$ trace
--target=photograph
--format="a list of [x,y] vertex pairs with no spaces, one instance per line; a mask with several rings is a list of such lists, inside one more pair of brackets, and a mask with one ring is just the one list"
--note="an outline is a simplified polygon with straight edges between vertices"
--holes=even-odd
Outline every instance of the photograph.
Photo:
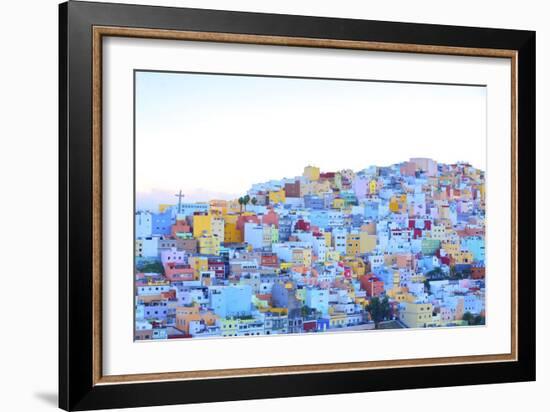
[[[38,183],[43,171],[36,158],[55,159],[30,140],[22,139],[29,182],[19,182],[17,173],[7,182],[21,187],[21,195],[7,197],[14,206],[6,238],[26,255],[29,240],[11,241],[11,233],[28,237],[35,233],[17,226],[17,215],[37,217],[32,224],[51,221],[47,208],[37,216],[35,193],[57,194],[57,230],[42,230],[57,235],[57,254],[36,248],[55,262],[59,277],[54,291],[40,286],[29,295],[33,303],[57,295],[57,322],[39,322],[27,331],[34,339],[13,339],[33,345],[46,328],[59,335],[47,344],[57,347],[58,357],[48,356],[48,349],[24,351],[35,366],[57,361],[58,392],[44,391],[34,396],[69,411],[204,404],[241,408],[334,410],[365,405],[374,410],[401,403],[417,411],[429,404],[460,412],[472,404],[517,407],[539,391],[537,325],[545,320],[537,315],[537,274],[536,237],[540,230],[536,220],[536,177],[537,77],[537,35],[543,24],[521,8],[507,14],[483,6],[443,14],[428,5],[418,8],[372,5],[350,9],[258,4],[240,7],[209,1],[197,8],[186,0],[145,4],[69,1],[59,5],[57,19],[57,98],[57,191]],[[33,111],[38,121],[18,119],[16,129],[33,124],[37,142],[44,136],[40,115],[48,103]],[[37,75],[23,70],[37,65],[27,58],[18,67],[27,83]],[[11,259],[19,268],[5,273],[17,276],[28,259]],[[21,108],[31,103],[17,87]],[[35,42],[23,51],[41,52]]]
[[483,85],[373,81],[353,79],[268,76],[240,74],[173,72],[135,69],[134,74],[135,218],[134,230],[135,341],[191,339],[315,333],[356,332],[414,328],[484,327],[489,316],[485,304],[485,254],[487,88]]

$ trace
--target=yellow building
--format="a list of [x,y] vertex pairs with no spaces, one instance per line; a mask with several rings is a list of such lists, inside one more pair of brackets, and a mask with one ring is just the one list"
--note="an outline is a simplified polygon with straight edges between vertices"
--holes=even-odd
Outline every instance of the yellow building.
[[471,252],[467,251],[461,251],[454,256],[455,262],[455,264],[469,264],[473,263],[473,255]]
[[164,213],[167,208],[174,206],[175,205],[167,204],[159,204],[158,208],[159,212],[160,213]]
[[330,314],[330,318],[329,322],[330,328],[342,327],[346,326],[347,315],[344,313],[337,312],[335,313]]
[[399,211],[399,204],[397,199],[395,196],[390,199],[389,208],[391,212],[396,213]]
[[205,215],[193,215],[193,237],[197,239],[203,236],[211,236],[217,238],[219,242],[223,242],[225,234],[224,231],[224,217],[215,216],[211,214]]
[[340,209],[344,208],[345,204],[345,200],[341,198],[335,198],[333,201],[333,208],[336,209]]
[[218,238],[214,236],[204,235],[198,239],[199,243],[199,253],[205,255],[219,255],[220,249],[220,242]]
[[310,267],[312,263],[312,250],[308,248],[296,248],[292,250],[292,260],[294,264],[303,265],[307,267]]
[[377,193],[378,188],[377,181],[373,179],[373,180],[370,181],[369,186],[369,193],[372,195]]
[[237,225],[238,215],[234,214],[227,214],[223,215],[224,223],[224,242],[233,243],[240,243],[244,240],[242,231],[237,229]]
[[212,235],[212,215],[209,214],[205,215],[193,215],[193,237],[197,239],[204,235]]
[[359,253],[364,254],[364,253],[368,253],[372,251],[376,248],[377,244],[377,236],[374,234],[370,234],[366,231],[361,230],[359,234],[359,239],[360,243],[359,248]]
[[397,196],[393,196],[390,200],[390,204],[389,205],[390,211],[396,213],[401,211],[405,211],[407,208],[407,198],[405,194]]
[[330,247],[332,240],[332,236],[331,232],[325,232],[323,233],[325,240],[325,244],[326,248]]
[[457,242],[443,242],[441,246],[448,256],[451,256],[455,260],[458,256],[460,252],[460,244]]
[[199,281],[201,272],[208,271],[208,261],[207,257],[199,256],[192,256],[190,257],[189,258],[189,265],[190,265],[194,272],[194,279]]
[[307,178],[311,181],[315,181],[319,180],[320,176],[320,170],[318,167],[310,166],[306,166],[304,169],[303,176]]
[[431,303],[419,303],[403,302],[404,309],[400,313],[400,319],[407,327],[412,328],[419,328],[428,326],[433,325],[433,307]]
[[358,257],[348,257],[344,259],[344,261],[351,269],[354,276],[355,277],[361,276],[365,275],[366,271],[366,265],[364,261],[360,258]]
[[394,286],[392,289],[387,290],[386,294],[387,292],[388,297],[400,303],[403,302],[414,302],[415,298],[415,296],[409,293],[408,289],[405,287]]
[[270,191],[269,194],[269,202],[273,204],[282,203],[286,202],[286,194],[284,190],[285,189],[281,189],[277,191]]
[[283,270],[289,270],[294,264],[291,262],[280,262],[280,269]]
[[346,255],[349,256],[355,256],[359,254],[360,254],[360,234],[358,233],[348,233],[346,237]]

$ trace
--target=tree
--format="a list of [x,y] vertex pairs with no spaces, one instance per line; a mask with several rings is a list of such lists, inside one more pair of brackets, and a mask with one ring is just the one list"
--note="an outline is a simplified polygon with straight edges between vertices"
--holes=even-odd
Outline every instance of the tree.
[[305,305],[301,307],[301,314],[303,318],[308,318],[316,314],[316,310]]
[[475,321],[474,315],[470,312],[468,311],[463,314],[462,320],[467,322],[469,326],[470,325],[473,325]]
[[140,272],[145,273],[153,273],[164,274],[164,269],[163,265],[159,262],[148,262],[141,265],[137,268]]
[[251,200],[252,205],[256,205],[258,201],[256,197],[253,197]]
[[373,297],[367,307],[367,310],[370,315],[371,319],[375,324],[375,328],[377,329],[380,322],[390,317],[391,313],[391,310],[388,299],[386,296],[382,300],[378,297]]
[[248,194],[244,196],[243,201],[245,212],[246,210],[246,206],[250,201],[250,197]]
[[242,214],[244,202],[244,198],[243,197],[239,197],[238,200],[238,202],[240,206],[240,211]]
[[426,273],[426,277],[431,280],[440,280],[444,278],[445,276],[442,269],[439,267],[437,267],[431,270]]
[[485,317],[480,315],[476,315],[474,319],[474,325],[485,325]]
[[431,293],[431,289],[430,280],[428,279],[427,278],[424,282],[424,284],[425,292],[429,294]]

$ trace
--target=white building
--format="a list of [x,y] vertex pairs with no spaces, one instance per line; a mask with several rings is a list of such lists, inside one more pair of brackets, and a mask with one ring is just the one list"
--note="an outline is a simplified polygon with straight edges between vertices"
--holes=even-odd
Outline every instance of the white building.
[[171,248],[169,249],[165,249],[160,252],[161,257],[161,261],[163,265],[167,263],[175,263],[182,264],[187,263],[187,253],[183,250],[178,250],[175,248]]
[[178,205],[172,206],[172,210],[177,214],[177,220],[182,220],[188,216],[192,216],[196,212],[209,214],[210,205],[206,203],[181,203],[181,213],[178,213]]
[[380,255],[372,255],[368,256],[368,259],[372,270],[376,269],[376,268],[384,266],[384,255]]
[[328,225],[331,227],[335,227],[342,226],[344,222],[344,217],[342,212],[337,210],[332,210],[328,211]]
[[318,261],[323,262],[327,261],[326,260],[326,251],[327,249],[326,244],[326,240],[325,236],[321,235],[323,236],[318,236],[312,237],[312,244],[313,250],[315,254],[318,258]]
[[258,224],[249,222],[244,224],[244,240],[255,249],[260,249],[269,246],[272,238],[271,227],[267,225]]
[[148,238],[137,239],[136,242],[136,254],[135,252],[136,257],[150,258],[154,257],[158,257],[159,253],[158,245],[159,245],[159,237],[146,237]]
[[332,232],[332,238],[335,250],[342,254],[346,254],[347,229],[343,228],[344,227],[340,227],[338,228],[334,228]]
[[328,290],[324,289],[317,289],[307,288],[306,291],[306,295],[305,304],[310,308],[315,309],[319,311],[324,315],[328,315],[329,303],[329,294]]
[[152,215],[148,212],[140,211],[135,214],[135,235],[137,239],[140,239],[152,236]]

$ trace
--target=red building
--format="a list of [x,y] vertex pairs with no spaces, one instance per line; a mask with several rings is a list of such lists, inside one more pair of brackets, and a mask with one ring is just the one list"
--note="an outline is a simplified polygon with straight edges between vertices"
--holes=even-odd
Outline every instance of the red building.
[[278,214],[271,209],[262,217],[262,223],[268,225],[273,225],[278,228],[279,226],[279,218]]
[[297,198],[301,197],[300,194],[300,182],[298,181],[293,182],[295,183],[285,183],[284,189],[285,195],[286,197]]
[[173,262],[169,262],[164,265],[165,275],[167,279],[171,282],[175,282],[193,280],[194,270],[188,265],[180,264]]
[[225,278],[226,272],[226,268],[222,258],[213,257],[209,257],[208,260],[208,270],[210,271],[214,271],[215,273],[216,278]]
[[423,219],[409,219],[408,223],[408,227],[409,229],[413,229],[418,228],[424,230],[431,230],[431,224],[432,224],[431,220]]
[[302,219],[300,219],[296,222],[295,226],[295,230],[301,230],[299,231],[309,232],[311,229],[310,223]]
[[366,291],[368,297],[373,297],[380,296],[384,291],[384,283],[377,277],[373,274],[368,274],[361,277],[360,280],[361,289]]
[[271,267],[275,267],[275,268],[279,266],[279,263],[277,255],[273,253],[263,253],[261,256],[261,266]]
[[471,275],[472,279],[484,279],[485,277],[485,266],[483,265],[473,265],[471,268]]
[[316,330],[317,326],[317,321],[315,320],[305,320],[303,323],[303,328],[304,332],[313,332]]
[[238,217],[236,225],[237,230],[241,231],[241,233],[244,233],[244,227],[245,223],[253,223],[260,224],[260,220],[258,216],[254,215],[242,215]]
[[171,234],[173,238],[177,237],[178,233],[190,233],[191,231],[191,227],[189,226],[185,220],[178,220],[173,226],[172,224]]

